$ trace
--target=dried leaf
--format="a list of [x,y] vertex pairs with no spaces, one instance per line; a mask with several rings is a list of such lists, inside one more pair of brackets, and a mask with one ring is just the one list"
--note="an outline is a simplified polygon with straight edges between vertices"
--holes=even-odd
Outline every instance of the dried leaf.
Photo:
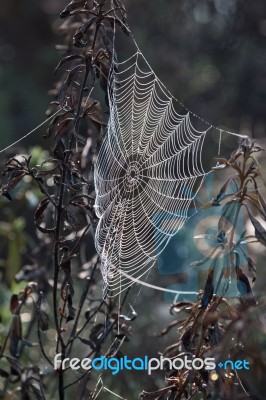
[[83,70],[85,66],[83,64],[79,64],[75,66],[69,71],[69,72],[67,77],[64,83],[64,86],[68,87],[71,83],[73,79],[74,79],[76,74]]
[[54,134],[55,131],[57,127],[61,120],[64,120],[65,116],[69,113],[69,110],[66,111],[55,116],[49,125],[47,132],[45,135],[42,136],[45,138],[47,138]]
[[119,319],[120,319],[127,322],[132,321],[132,318],[135,319],[136,317],[128,317],[127,315],[121,314],[119,315]]
[[50,201],[48,197],[42,199],[36,210],[34,218],[36,224],[41,218],[42,220],[44,212],[45,211]]
[[88,20],[80,27],[78,29],[74,35],[73,40],[73,45],[79,48],[82,48],[87,46],[88,42],[88,34],[87,36],[88,31],[93,24],[93,23],[97,21],[98,17],[93,16]]
[[60,17],[63,18],[65,18],[70,15],[70,12],[76,10],[81,7],[85,7],[87,0],[72,0],[71,3],[66,6],[64,10],[60,13]]
[[34,220],[36,226],[38,230],[44,233],[53,233],[55,229],[51,228],[46,228],[46,227],[41,225],[40,223],[43,218],[44,211],[45,211],[48,205],[50,200],[48,198],[44,198],[39,205],[35,213]]
[[203,318],[202,325],[203,329],[204,329],[215,324],[219,320],[220,316],[220,312],[217,310],[208,310],[205,315],[204,320]]
[[238,175],[232,175],[227,179],[220,190],[220,191],[217,196],[213,199],[213,202],[215,202],[215,206],[221,200],[223,196],[226,192],[232,181],[236,179]]
[[213,267],[209,269],[208,274],[207,280],[205,286],[203,294],[201,301],[201,308],[206,308],[211,301],[214,291],[213,281],[214,275],[214,270],[215,264],[213,264]]
[[9,373],[1,368],[0,369],[0,376],[4,378],[8,378],[9,377]]
[[192,309],[193,303],[191,302],[184,302],[186,301],[182,302],[173,303],[170,308],[170,314],[178,313],[184,310]]
[[75,313],[76,311],[74,307],[73,308],[72,298],[70,294],[69,293],[67,300],[68,314],[66,320],[66,322],[68,322],[74,319],[75,317]]
[[6,197],[9,201],[12,201],[12,198],[9,192],[6,191],[1,193],[2,195],[2,196]]
[[249,209],[248,210],[249,216],[252,223],[255,229],[255,235],[258,241],[265,246],[266,246],[266,231],[259,221],[253,216]]
[[94,216],[93,214],[91,205],[86,203],[87,202],[82,201],[78,202],[76,201],[71,203],[73,206],[77,207],[87,214],[90,218],[91,222],[92,221],[94,220]]
[[[251,204],[258,212],[263,219],[266,220],[266,213],[259,200],[258,196],[253,194],[248,193],[246,194],[245,195],[245,199],[249,201]],[[255,195],[256,197],[256,198],[254,197]],[[246,204],[245,202],[244,204]]]
[[254,261],[249,257],[248,258],[248,268],[252,278],[252,282],[255,282],[256,278],[256,266]]
[[98,343],[96,342],[100,339],[99,338],[103,332],[105,328],[104,324],[100,323],[99,323],[95,325],[91,330],[89,337],[93,342]]
[[243,272],[241,268],[238,268],[237,273],[237,287],[241,296],[246,296],[246,295],[251,293],[252,291],[249,281],[247,277]]
[[185,349],[189,349],[189,345],[190,346],[193,333],[193,331],[192,327],[190,327],[186,329],[184,333],[183,333],[181,337],[181,341]]
[[77,336],[77,340],[78,339],[84,344],[88,346],[92,349],[95,349],[96,348],[96,344],[92,341],[90,339],[86,339],[79,336]]
[[60,266],[64,273],[64,277],[61,288],[61,296],[64,301],[65,297],[65,293],[70,294],[71,298],[74,294],[74,290],[73,281],[71,275],[71,262],[69,258],[66,258],[61,264]]
[[22,331],[20,315],[13,314],[10,330],[10,337],[9,335],[10,340],[10,344],[9,346],[10,350],[10,354],[14,357],[18,357],[18,350],[19,342],[21,339],[22,335]]
[[0,190],[0,194],[7,198],[8,198],[8,200],[12,201],[12,198],[9,192],[17,186],[17,185],[26,174],[26,171],[23,169],[17,169],[12,171],[6,182],[2,185]]
[[15,314],[18,308],[19,304],[18,296],[15,294],[13,294],[10,301],[10,310],[12,314]]
[[161,337],[168,333],[171,329],[180,323],[180,321],[179,320],[175,320],[173,321],[167,325],[167,327],[163,329],[160,333],[159,335],[158,333],[158,337]]
[[219,232],[226,232],[234,226],[236,222],[235,220],[239,212],[241,205],[240,203],[233,202],[229,203],[228,203],[223,206],[222,211],[221,217],[218,223],[218,228]]
[[213,258],[215,253],[220,249],[218,248],[222,245],[219,243],[211,252],[211,253],[207,255],[207,256],[202,259],[198,261],[193,262],[192,261],[191,266],[200,266],[206,263],[212,258]]
[[252,289],[250,285],[249,279],[247,277],[243,272],[239,265],[240,265],[240,258],[239,254],[235,251],[235,265],[237,280],[237,287],[241,297],[245,300],[249,302],[253,305],[256,305],[256,301],[254,297]]
[[55,73],[57,73],[58,69],[64,64],[71,61],[76,60],[81,60],[85,61],[85,57],[81,55],[73,54],[75,55],[70,55],[63,58],[56,67],[55,69]]
[[71,117],[68,118],[66,118],[59,123],[56,128],[55,135],[56,142],[62,139],[62,137],[67,133],[70,123],[75,119]]
[[259,202],[263,211],[264,217],[265,220],[266,218],[266,202],[260,190],[258,189],[257,188],[258,199],[259,197]]
[[39,312],[39,322],[40,330],[45,331],[47,331],[49,328],[49,316],[44,310],[40,309]]

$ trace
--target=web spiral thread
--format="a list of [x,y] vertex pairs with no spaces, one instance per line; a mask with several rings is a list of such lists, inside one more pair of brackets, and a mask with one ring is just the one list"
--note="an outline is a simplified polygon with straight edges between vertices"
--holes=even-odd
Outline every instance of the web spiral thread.
[[173,97],[169,94],[146,62],[138,50],[132,57],[121,63],[116,62],[110,77],[109,86],[110,114],[108,130],[98,156],[95,173],[96,201],[96,213],[99,219],[96,235],[96,248],[101,257],[101,267],[105,286],[114,294],[118,294],[132,284],[133,280],[128,277],[139,279],[147,273],[154,264],[158,255],[166,245],[170,237],[181,229],[195,208],[195,197],[206,174],[202,164],[202,148],[208,129],[200,131],[193,127],[190,111],[182,115],[176,113]]

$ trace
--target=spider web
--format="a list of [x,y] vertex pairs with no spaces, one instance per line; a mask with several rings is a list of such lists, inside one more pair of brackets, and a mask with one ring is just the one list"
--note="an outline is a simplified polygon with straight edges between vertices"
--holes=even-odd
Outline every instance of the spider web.
[[[163,251],[171,237],[178,232],[189,218],[197,212],[195,198],[206,176],[211,171],[205,171],[202,162],[202,148],[207,135],[212,131],[219,132],[218,151],[219,155],[222,139],[222,133],[244,138],[245,136],[217,128],[189,110],[178,100],[173,97],[155,74],[133,39],[137,50],[129,59],[122,62],[113,61],[112,72],[109,77],[108,94],[110,105],[110,115],[107,132],[100,150],[95,168],[96,213],[100,220],[97,228],[95,240],[97,252],[101,257],[101,266],[105,289],[109,289],[109,294],[117,295],[135,282],[161,290],[162,288],[141,281],[142,277],[147,274],[156,262],[158,255]],[[2,153],[35,132],[57,114],[59,110],[20,139],[0,151]],[[203,122],[207,128],[203,130],[196,129],[193,118]],[[176,105],[182,106],[183,114],[176,113]]]
[[119,293],[146,274],[153,267],[159,253],[165,248],[169,239],[181,229],[184,224],[196,211],[195,198],[206,175],[202,161],[202,149],[206,135],[212,126],[208,125],[206,130],[197,130],[192,123],[193,114],[188,111],[183,114],[178,114],[175,108],[175,100],[167,91],[148,64],[138,49],[135,54],[124,62],[114,62],[113,71],[109,80],[110,115],[107,132],[100,150],[95,168],[96,214],[100,218],[96,234],[96,248],[101,257],[101,267],[105,286],[114,295]]

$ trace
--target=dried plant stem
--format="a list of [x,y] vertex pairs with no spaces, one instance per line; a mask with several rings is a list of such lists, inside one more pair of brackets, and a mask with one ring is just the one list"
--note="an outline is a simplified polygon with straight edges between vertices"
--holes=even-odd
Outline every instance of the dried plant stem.
[[[62,355],[62,361],[64,360],[66,351],[67,344],[64,342],[58,318],[57,295],[57,289],[60,267],[59,255],[60,245],[60,238],[62,227],[62,215],[64,204],[64,197],[66,185],[65,184],[68,165],[75,137],[75,134],[79,129],[80,118],[82,103],[84,92],[89,75],[91,71],[91,65],[87,63],[82,84],[80,89],[79,96],[75,113],[74,124],[74,128],[70,135],[68,149],[65,153],[62,169],[62,178],[60,184],[59,198],[57,208],[57,213],[54,243],[54,276],[53,299],[53,307],[55,324]],[[64,373],[62,367],[59,370],[59,394],[60,400],[64,400],[64,382],[63,375]],[[99,27],[97,23],[91,48],[92,55],[95,48]],[[77,317],[75,321],[71,336],[72,339],[80,316],[81,309],[80,308]],[[69,352],[73,342],[71,339]],[[99,12],[101,14],[101,6]],[[87,289],[89,290],[90,283]]]
[[[68,165],[74,140],[74,132],[72,132],[70,136],[68,151],[65,152],[65,155],[62,168],[62,178],[60,184],[59,198],[57,208],[56,223],[54,241],[54,248],[53,252],[54,256],[54,280],[53,291],[53,306],[54,318],[56,330],[58,336],[58,340],[60,344],[62,356],[62,362],[65,357],[66,345],[63,338],[59,323],[58,314],[57,293],[57,289],[60,267],[59,250],[60,252],[60,239],[62,227],[62,215],[64,203],[64,197],[66,185],[65,184]],[[80,114],[83,95],[86,83],[88,78],[89,72],[89,68],[87,68],[85,72],[83,82],[80,91],[78,104],[75,115],[74,128],[75,132],[77,130],[79,123]],[[60,400],[64,400],[64,387],[63,370],[60,366],[59,373],[59,396]]]

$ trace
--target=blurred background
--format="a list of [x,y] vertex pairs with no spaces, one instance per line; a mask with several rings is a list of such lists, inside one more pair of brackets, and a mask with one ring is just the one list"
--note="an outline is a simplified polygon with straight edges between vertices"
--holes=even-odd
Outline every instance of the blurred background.
[[[266,0],[258,0],[254,3],[240,0],[125,0],[129,26],[140,48],[158,76],[176,98],[181,100],[188,108],[214,125],[257,138],[261,144],[265,144],[266,106]],[[68,2],[64,0],[2,0],[0,10],[0,149],[18,139],[45,119],[45,113],[50,100],[48,94],[55,80],[53,70],[61,58],[54,46],[64,40],[56,31],[61,22],[58,15]],[[28,204],[18,203],[11,209],[4,203],[1,208],[0,235],[0,268],[6,269],[8,264],[8,273],[2,273],[3,281],[0,288],[0,302],[7,298],[6,288],[11,286],[12,278],[21,268],[23,261],[15,249],[26,246],[32,232],[32,209],[38,201],[32,192],[28,193],[26,185],[22,197],[26,194]],[[134,354],[138,348],[138,357],[147,354],[154,356],[177,336],[174,332],[164,340],[155,336],[171,319],[168,312],[169,305],[162,294],[143,289],[134,306],[137,312],[142,311],[134,326],[133,344],[126,344],[126,352]],[[133,394],[130,399],[137,398],[137,392],[156,388],[156,380],[163,382],[163,372],[153,379],[146,377],[140,380],[137,374],[131,376],[129,382],[125,376],[121,378],[124,395],[131,390]],[[42,138],[44,127],[19,144],[22,150],[35,146],[36,160],[47,144]],[[265,280],[260,271],[265,256],[259,247],[254,251],[259,258],[258,273],[260,277],[259,288],[263,288]],[[190,237],[191,231],[184,231],[175,240],[180,242]],[[186,253],[176,255],[176,263],[180,266],[186,260]],[[121,55],[126,51],[126,39],[121,47]],[[160,285],[170,285],[162,275]],[[117,385],[111,381],[110,385],[113,390]],[[266,162],[264,157],[262,164],[265,169]],[[208,187],[205,193],[212,194]],[[1,153],[0,160],[5,158]],[[170,248],[175,247],[172,241]]]

